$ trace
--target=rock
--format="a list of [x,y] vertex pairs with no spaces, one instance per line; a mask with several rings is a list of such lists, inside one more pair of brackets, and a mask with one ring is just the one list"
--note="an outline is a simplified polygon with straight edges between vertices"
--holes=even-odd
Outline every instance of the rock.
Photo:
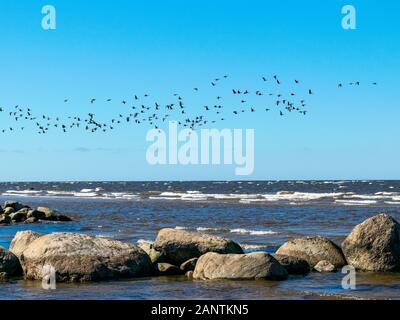
[[302,259],[285,255],[277,254],[272,254],[273,257],[287,270],[288,274],[306,274],[310,272],[310,266],[307,261]]
[[4,249],[5,248],[0,247],[0,273],[4,275],[2,276],[5,277],[16,276],[21,275],[22,271],[20,263],[18,259],[14,254],[9,251]]
[[13,208],[15,212],[25,208],[29,208],[30,207],[26,205],[16,201],[5,201],[4,208]]
[[149,256],[153,264],[157,263],[159,259],[160,255],[160,252],[156,251],[153,247],[153,244],[145,242],[140,244],[139,243],[139,247],[146,252]]
[[60,214],[59,216],[58,214],[58,221],[63,222],[68,222],[73,220],[69,217],[65,215]]
[[21,232],[17,232],[11,242],[9,250],[15,255],[16,255],[19,259],[22,254],[24,250],[28,247],[29,244],[38,238],[44,235],[45,234],[37,232],[29,231],[19,231]]
[[3,214],[1,214],[0,217],[0,224],[9,224],[11,223],[11,219],[10,216]]
[[45,216],[44,220],[56,221],[58,220],[59,212],[56,210],[45,207],[38,207],[36,210]]
[[8,207],[4,209],[3,212],[5,215],[10,215],[16,211],[11,207]]
[[194,279],[206,280],[209,279],[259,279],[259,278],[271,280],[283,280],[287,278],[288,274],[285,268],[279,264],[279,262],[269,254],[265,252],[255,252],[247,254],[221,254],[210,252],[201,256],[198,261],[193,275]]
[[132,245],[118,241],[105,239],[104,238],[72,233],[50,233],[42,236],[31,242],[23,252],[20,258],[23,269],[27,279],[42,279],[43,275],[43,265],[49,265],[55,268],[56,272],[57,281],[97,281],[101,280],[133,277],[150,275],[153,267],[147,254],[137,246]]
[[347,237],[342,244],[343,251],[349,264],[353,265],[357,270],[368,271],[383,272],[400,271],[400,226],[398,222],[387,214],[379,214],[368,219],[354,227],[352,231]]
[[186,273],[186,272],[190,271],[194,271],[195,269],[196,263],[197,265],[198,258],[194,258],[190,259],[180,265],[180,269]]
[[24,223],[29,224],[38,222],[38,219],[34,217],[29,217],[31,218],[27,218],[24,222]]
[[189,279],[193,279],[193,277],[194,271],[189,271],[187,272],[186,272],[185,276]]
[[324,260],[331,262],[334,266],[338,268],[346,265],[346,260],[341,249],[329,239],[324,237],[318,236],[313,237],[309,237],[297,238],[289,241],[284,244],[278,249],[276,253],[302,259],[308,262],[311,267],[315,266],[319,261]]
[[188,260],[195,257],[198,257],[208,252],[227,253],[243,253],[242,248],[236,243],[231,240],[217,236],[204,234],[196,232],[190,232],[185,230],[167,229],[161,229],[159,232],[153,247],[155,250],[160,252],[159,262],[167,262],[175,265],[179,265]]
[[4,213],[4,209],[0,206],[0,214],[3,214]]
[[9,217],[10,217],[13,222],[22,222],[26,220],[26,212],[21,210],[20,211],[12,213]]
[[315,270],[322,273],[325,272],[332,272],[336,271],[336,267],[333,264],[326,260],[321,260],[323,261],[318,262],[314,267]]
[[28,220],[30,218],[35,218],[37,220],[44,220],[46,217],[45,213],[41,212],[37,210],[30,210],[27,215]]
[[172,275],[180,275],[184,273],[183,271],[176,266],[172,265],[168,263],[157,263],[156,266],[156,270],[158,275],[165,275],[163,276]]

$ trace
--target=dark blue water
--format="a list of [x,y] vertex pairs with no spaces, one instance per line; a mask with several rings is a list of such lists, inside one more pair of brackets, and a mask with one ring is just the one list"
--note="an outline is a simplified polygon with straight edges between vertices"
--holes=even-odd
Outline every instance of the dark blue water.
[[[73,217],[75,221],[67,223],[44,223],[27,225],[23,224],[0,227],[0,245],[7,248],[14,234],[21,230],[33,230],[42,232],[67,231],[99,235],[132,243],[154,240],[159,229],[167,227],[195,230],[228,237],[240,243],[247,252],[260,250],[272,252],[290,238],[307,235],[322,235],[330,238],[339,244],[355,225],[375,214],[385,212],[400,220],[400,181],[395,181],[246,181],[240,182],[90,182],[66,183],[0,183],[0,201],[15,199],[33,206],[46,206],[55,208]],[[285,282],[253,281],[190,281],[183,277],[163,278],[149,278],[88,284],[58,284],[57,290],[51,292],[41,289],[40,282],[17,280],[0,284],[0,297],[14,299],[180,299],[186,298],[201,299],[225,298],[230,299],[276,299],[363,298],[397,298],[400,291],[400,274],[357,274],[357,289],[349,291],[341,288],[342,273],[326,274],[312,273],[306,276],[292,276]]]

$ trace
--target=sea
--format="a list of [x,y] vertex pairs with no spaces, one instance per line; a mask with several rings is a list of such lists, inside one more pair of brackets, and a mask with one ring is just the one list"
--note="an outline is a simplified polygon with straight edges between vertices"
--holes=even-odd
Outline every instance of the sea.
[[[238,242],[246,252],[261,251],[273,253],[286,241],[296,237],[320,235],[328,237],[339,245],[350,232],[355,225],[378,213],[388,213],[400,222],[400,181],[367,181],[181,181],[129,182],[38,182],[0,183],[0,201],[17,200],[34,207],[43,206],[54,208],[72,217],[73,222],[43,222],[35,224],[18,224],[0,227],[0,246],[7,248],[16,232],[24,230],[32,230],[46,233],[59,231],[89,234],[136,244],[154,241],[161,228],[172,228],[195,231],[226,237]],[[314,272],[301,276],[289,276],[288,280],[279,282],[263,280],[245,281],[200,281],[188,280],[183,276],[138,278],[127,280],[72,284],[57,283],[57,290],[43,290],[40,281],[30,281],[15,279],[0,283],[0,299],[68,299],[101,300],[191,299],[398,299],[400,295],[400,273],[372,273],[356,272],[356,289],[347,289],[342,286],[342,281],[346,274],[339,272],[325,274]]]

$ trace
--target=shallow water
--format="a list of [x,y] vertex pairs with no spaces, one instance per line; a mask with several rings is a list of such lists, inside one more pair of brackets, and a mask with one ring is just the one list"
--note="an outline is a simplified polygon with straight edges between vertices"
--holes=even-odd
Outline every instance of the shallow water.
[[[0,183],[0,201],[16,199],[32,206],[49,206],[72,216],[75,221],[67,223],[42,223],[30,225],[23,224],[0,227],[0,245],[7,248],[14,234],[21,230],[33,230],[42,232],[67,231],[99,235],[133,243],[140,241],[153,241],[159,229],[166,227],[190,229],[228,237],[238,242],[248,251],[262,250],[272,253],[284,242],[293,237],[319,234],[330,238],[339,244],[356,224],[377,213],[387,212],[400,221],[400,182],[396,181],[333,181],[290,181],[248,182],[146,182],[16,183]],[[343,274],[339,273],[330,274],[311,273],[305,276],[292,276],[284,282],[257,281],[190,281],[182,277],[148,278],[87,284],[58,284],[56,291],[41,290],[40,282],[16,280],[0,284],[0,299],[249,299],[379,299],[383,298],[397,299],[400,292],[400,274],[377,274],[357,273],[357,290],[344,290],[341,285]]]

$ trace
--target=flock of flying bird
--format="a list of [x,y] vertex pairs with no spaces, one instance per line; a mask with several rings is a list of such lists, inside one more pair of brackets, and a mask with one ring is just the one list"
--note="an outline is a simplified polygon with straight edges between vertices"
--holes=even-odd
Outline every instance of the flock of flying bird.
[[[235,88],[229,89],[230,97],[215,94],[214,102],[194,109],[187,106],[182,95],[173,92],[170,103],[162,104],[158,102],[152,101],[149,94],[139,95],[133,95],[131,101],[125,100],[119,101],[125,111],[106,121],[100,121],[92,111],[84,116],[70,116],[65,118],[34,113],[31,109],[17,105],[9,111],[0,106],[0,113],[9,116],[17,125],[10,125],[6,128],[0,129],[0,133],[14,132],[18,130],[25,130],[27,122],[33,123],[39,134],[46,134],[52,129],[57,129],[65,133],[75,128],[82,128],[89,133],[106,132],[116,129],[119,125],[132,123],[136,124],[147,123],[155,129],[159,129],[162,123],[168,120],[175,121],[181,126],[194,130],[199,127],[225,120],[229,114],[236,117],[244,113],[267,112],[276,112],[280,117],[292,112],[307,115],[305,96],[312,96],[315,92],[311,89],[303,89],[303,96],[296,90],[301,88],[299,80],[295,79],[289,82],[297,89],[284,95],[280,90],[282,82],[276,74],[270,78],[264,76],[260,77],[261,88],[253,91],[247,89]],[[216,90],[220,84],[228,79],[227,74],[210,82],[209,89]],[[92,97],[88,102],[93,107],[100,102],[111,103],[114,99],[108,98],[103,101]],[[200,94],[200,88],[194,87],[193,94]],[[348,84],[350,86],[359,86],[360,82],[356,81]],[[274,92],[266,86],[270,84],[274,86]],[[71,102],[67,97],[62,103],[66,104]],[[338,88],[344,87],[344,83],[339,83]],[[228,99],[229,106],[225,104]],[[372,85],[378,85],[375,81]],[[262,98],[268,96],[268,100]]]

